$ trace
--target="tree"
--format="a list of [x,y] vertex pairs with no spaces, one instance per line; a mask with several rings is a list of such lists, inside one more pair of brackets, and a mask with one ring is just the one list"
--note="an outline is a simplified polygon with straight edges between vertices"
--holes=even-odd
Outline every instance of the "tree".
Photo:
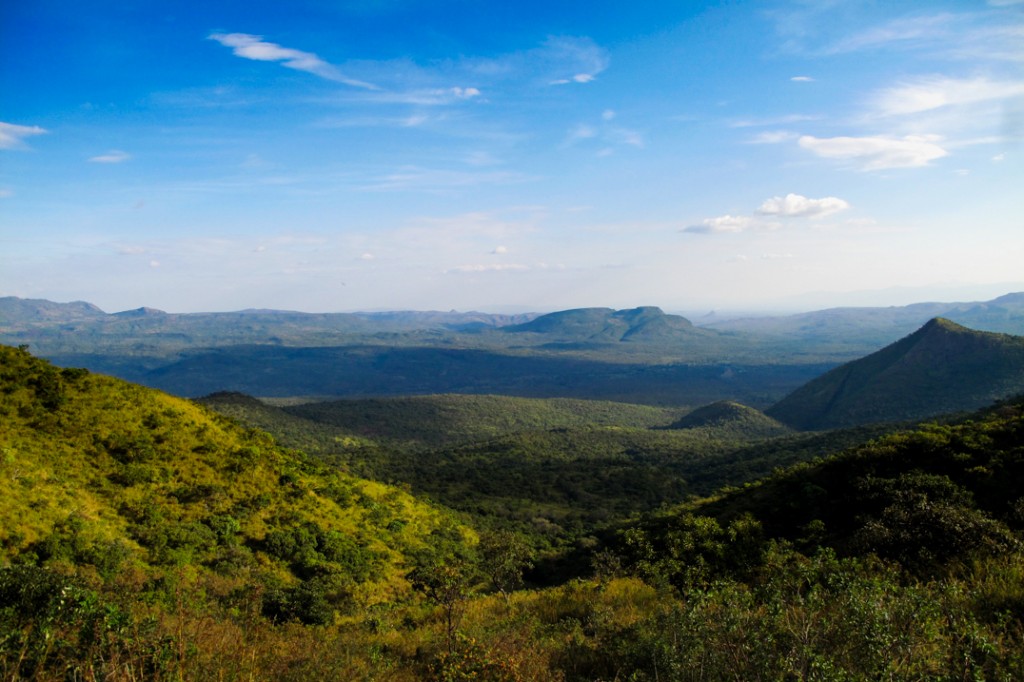
[[466,602],[470,595],[475,572],[473,564],[467,560],[459,557],[455,557],[422,565],[413,570],[409,576],[414,588],[419,591],[429,600],[440,606],[443,610],[446,630],[446,644],[449,655],[454,651],[457,631],[465,612]]
[[480,566],[482,571],[490,580],[494,588],[500,592],[508,605],[512,591],[523,585],[523,571],[533,567],[533,552],[530,546],[517,534],[507,529],[482,535],[478,549],[480,556]]

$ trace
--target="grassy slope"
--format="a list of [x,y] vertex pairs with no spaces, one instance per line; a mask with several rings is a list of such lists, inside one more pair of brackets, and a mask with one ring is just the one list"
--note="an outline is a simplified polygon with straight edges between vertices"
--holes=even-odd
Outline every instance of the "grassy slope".
[[[295,583],[297,563],[345,575],[347,560],[363,567],[349,572],[357,603],[384,599],[407,587],[403,575],[408,565],[407,553],[419,551],[430,533],[450,523],[449,517],[394,488],[342,474],[275,445],[268,434],[247,430],[193,403],[82,370],[60,370],[17,349],[0,347],[0,542],[5,561],[34,552],[39,558],[101,564],[114,555],[147,571],[186,563],[229,574],[263,574],[285,583]],[[338,545],[304,561],[274,553],[263,543],[269,531],[307,527]]]

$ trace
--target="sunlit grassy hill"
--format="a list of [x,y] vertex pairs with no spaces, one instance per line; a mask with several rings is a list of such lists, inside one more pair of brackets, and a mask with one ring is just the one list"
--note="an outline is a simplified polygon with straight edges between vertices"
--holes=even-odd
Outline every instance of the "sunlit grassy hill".
[[462,534],[448,515],[395,488],[349,476],[277,446],[267,433],[247,429],[196,404],[84,370],[59,369],[19,349],[0,346],[0,545],[4,562],[36,561],[87,566],[108,577],[132,567],[152,576],[182,565],[243,582],[254,580],[268,589],[293,590],[315,584],[326,604],[319,614],[293,614],[305,618],[328,618],[330,613],[394,597],[408,588],[404,574],[437,533],[457,538]]

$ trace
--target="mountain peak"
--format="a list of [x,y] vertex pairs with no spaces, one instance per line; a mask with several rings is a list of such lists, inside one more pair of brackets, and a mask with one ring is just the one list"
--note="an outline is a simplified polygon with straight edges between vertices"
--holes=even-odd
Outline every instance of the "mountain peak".
[[156,316],[168,315],[166,312],[158,309],[147,307],[139,307],[141,308],[114,313],[114,315],[121,317],[133,317]]
[[768,415],[796,428],[807,429],[835,428],[875,422],[921,419],[951,412],[976,409],[1024,390],[1024,337],[974,330],[937,316],[912,334],[869,355],[838,367],[798,389],[766,411]]
[[975,331],[943,317],[935,317],[928,321],[920,330],[921,333],[929,333],[933,331],[937,331],[963,333],[975,333]]

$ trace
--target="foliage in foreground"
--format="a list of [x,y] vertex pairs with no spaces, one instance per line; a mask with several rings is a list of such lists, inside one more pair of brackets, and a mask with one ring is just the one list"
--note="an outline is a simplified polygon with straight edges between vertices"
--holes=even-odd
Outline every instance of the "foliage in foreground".
[[[472,533],[399,491],[337,474],[183,403],[116,382],[39,363],[20,351],[4,350],[0,374],[3,461],[0,472],[4,564],[0,568],[0,677],[4,680],[463,680],[581,682],[585,680],[1011,680],[1024,678],[1024,570],[1019,513],[1024,492],[1024,401],[1010,402],[961,424],[933,425],[787,472],[701,505],[624,527],[616,541],[594,547],[591,577],[543,589],[523,589],[521,580],[533,557],[520,537],[503,529],[472,542]],[[267,505],[245,514],[241,502],[265,493]],[[152,506],[142,517],[131,511],[140,499]],[[150,467],[137,477],[130,465]]]

